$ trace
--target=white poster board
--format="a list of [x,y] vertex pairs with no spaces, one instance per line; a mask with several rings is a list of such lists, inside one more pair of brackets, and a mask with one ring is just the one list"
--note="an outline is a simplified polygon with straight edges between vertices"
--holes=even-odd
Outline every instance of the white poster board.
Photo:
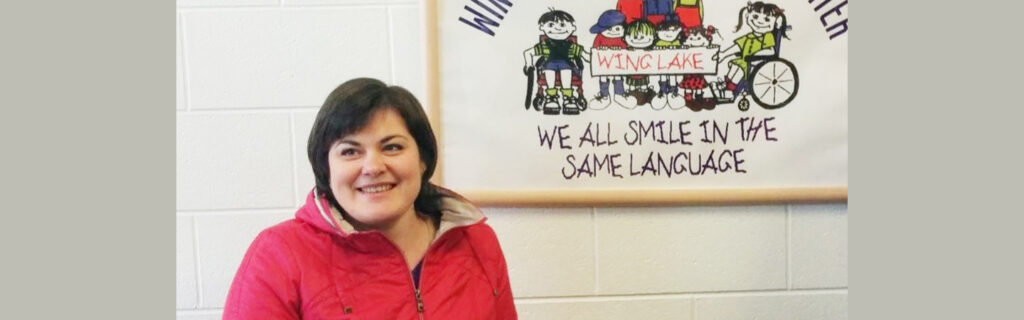
[[[548,1],[461,0],[440,2],[426,10],[434,93],[428,104],[433,104],[441,145],[440,183],[485,204],[603,205],[846,201],[848,113],[846,1],[807,1],[787,0],[749,3],[745,0],[700,1],[690,0],[648,1]],[[610,48],[595,39],[617,22],[623,28],[625,48]],[[651,31],[636,21],[645,21],[655,32],[666,31],[665,41],[644,48],[643,37]],[[670,41],[673,23],[681,25],[678,45]],[[689,32],[705,39],[710,35],[710,44],[686,37]],[[604,78],[608,83],[607,96],[599,98]],[[748,58],[746,69],[730,60]],[[619,80],[624,88],[616,94]]]

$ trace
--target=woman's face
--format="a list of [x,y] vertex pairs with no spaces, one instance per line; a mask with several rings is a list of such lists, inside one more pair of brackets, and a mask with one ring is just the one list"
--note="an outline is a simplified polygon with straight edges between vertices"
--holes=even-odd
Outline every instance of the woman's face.
[[360,224],[376,229],[389,225],[405,215],[415,215],[413,204],[421,185],[421,177],[425,170],[425,166],[420,158],[417,145],[397,110],[387,108],[375,112],[362,130],[340,138],[329,149],[328,160],[330,175],[330,184],[333,195],[344,210]]

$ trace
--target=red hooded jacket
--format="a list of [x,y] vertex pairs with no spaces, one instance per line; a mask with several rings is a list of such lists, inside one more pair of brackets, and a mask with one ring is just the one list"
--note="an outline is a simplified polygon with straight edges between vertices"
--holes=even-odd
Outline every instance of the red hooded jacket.
[[224,308],[223,319],[517,319],[509,283],[506,264],[494,231],[487,225],[480,209],[453,193],[442,199],[442,218],[437,234],[423,258],[418,292],[414,287],[411,272],[398,248],[377,231],[355,231],[326,200],[316,196],[311,191],[305,205],[296,212],[295,218],[270,227],[259,234],[248,249],[234,279]]

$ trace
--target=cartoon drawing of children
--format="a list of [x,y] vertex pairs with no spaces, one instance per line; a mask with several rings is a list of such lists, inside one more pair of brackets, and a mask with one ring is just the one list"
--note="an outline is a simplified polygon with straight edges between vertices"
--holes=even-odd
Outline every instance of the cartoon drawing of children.
[[674,4],[674,10],[676,15],[679,19],[684,28],[690,28],[702,26],[703,14],[703,4],[702,0],[677,0]]
[[[589,59],[584,48],[575,42],[574,33],[576,29],[574,18],[569,13],[551,8],[549,12],[542,14],[538,21],[538,28],[543,34],[540,41],[535,45],[524,50],[523,55],[525,62],[524,70],[534,64],[534,58],[538,58],[536,62],[537,68],[542,70],[546,83],[542,87],[545,93],[543,108],[543,114],[565,114],[570,115],[579,114],[582,97],[576,94],[580,85],[574,86],[572,81],[574,73],[579,74],[583,67],[583,58]],[[561,90],[555,87],[556,78],[560,80]],[[557,97],[561,94],[561,104]]]
[[[627,49],[627,45],[623,38],[625,31],[625,22],[626,18],[624,14],[615,10],[607,10],[601,14],[596,24],[590,28],[590,32],[596,34],[593,44],[592,49]],[[613,101],[609,96],[609,83],[614,83],[614,93],[618,96],[625,96],[625,91],[622,76],[599,76],[600,90],[599,94],[591,105],[591,108],[598,110],[606,108]]]
[[[679,86],[684,89],[684,97],[687,107],[694,111],[698,111],[705,108],[710,109],[714,108],[714,103],[705,103],[704,92],[708,85],[704,74],[685,74]],[[705,27],[697,26],[686,30],[686,38],[683,43],[684,48],[702,47],[715,48],[718,46],[712,44],[713,36],[717,30],[712,26]]]
[[[652,24],[644,20],[635,20],[627,26],[625,40],[630,50],[646,50],[654,43],[655,35],[655,30]],[[627,96],[626,101],[620,104],[625,108],[632,109],[639,105],[649,103],[653,94],[648,86],[649,80],[647,75],[631,75],[626,77],[627,93],[631,96]]]
[[647,20],[649,22],[658,27],[663,21],[670,19],[675,19],[674,2],[677,0],[644,0],[643,9],[644,16]]
[[[668,16],[671,17],[660,24],[656,27],[656,34],[657,38],[652,48],[656,50],[663,49],[677,49],[683,47],[679,37],[682,30],[682,26],[674,16]],[[659,89],[657,98],[663,98],[669,94],[674,94],[678,93],[678,89],[677,85],[682,77],[670,75],[659,75]]]
[[770,56],[775,54],[774,48],[779,36],[786,38],[786,17],[781,8],[774,4],[757,1],[749,4],[740,10],[738,16],[738,23],[735,31],[740,31],[744,24],[751,28],[750,32],[734,40],[734,44],[716,55],[712,59],[719,60],[726,57],[737,56],[736,58],[729,60],[729,68],[725,77],[727,92],[731,92],[735,90],[738,82],[744,81],[749,66],[747,60],[750,56]]

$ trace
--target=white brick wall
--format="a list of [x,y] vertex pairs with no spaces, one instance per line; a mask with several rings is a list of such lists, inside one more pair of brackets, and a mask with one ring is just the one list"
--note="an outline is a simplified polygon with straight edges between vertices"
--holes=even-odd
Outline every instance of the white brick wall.
[[[229,284],[245,250],[258,231],[290,217],[314,183],[305,152],[305,140],[320,102],[333,87],[351,77],[368,76],[404,86],[419,97],[424,96],[420,3],[414,0],[179,0],[177,23],[177,241],[176,304],[178,319],[198,320],[219,319]],[[483,208],[504,249],[521,319],[847,319],[847,206],[815,205],[624,208]]]

